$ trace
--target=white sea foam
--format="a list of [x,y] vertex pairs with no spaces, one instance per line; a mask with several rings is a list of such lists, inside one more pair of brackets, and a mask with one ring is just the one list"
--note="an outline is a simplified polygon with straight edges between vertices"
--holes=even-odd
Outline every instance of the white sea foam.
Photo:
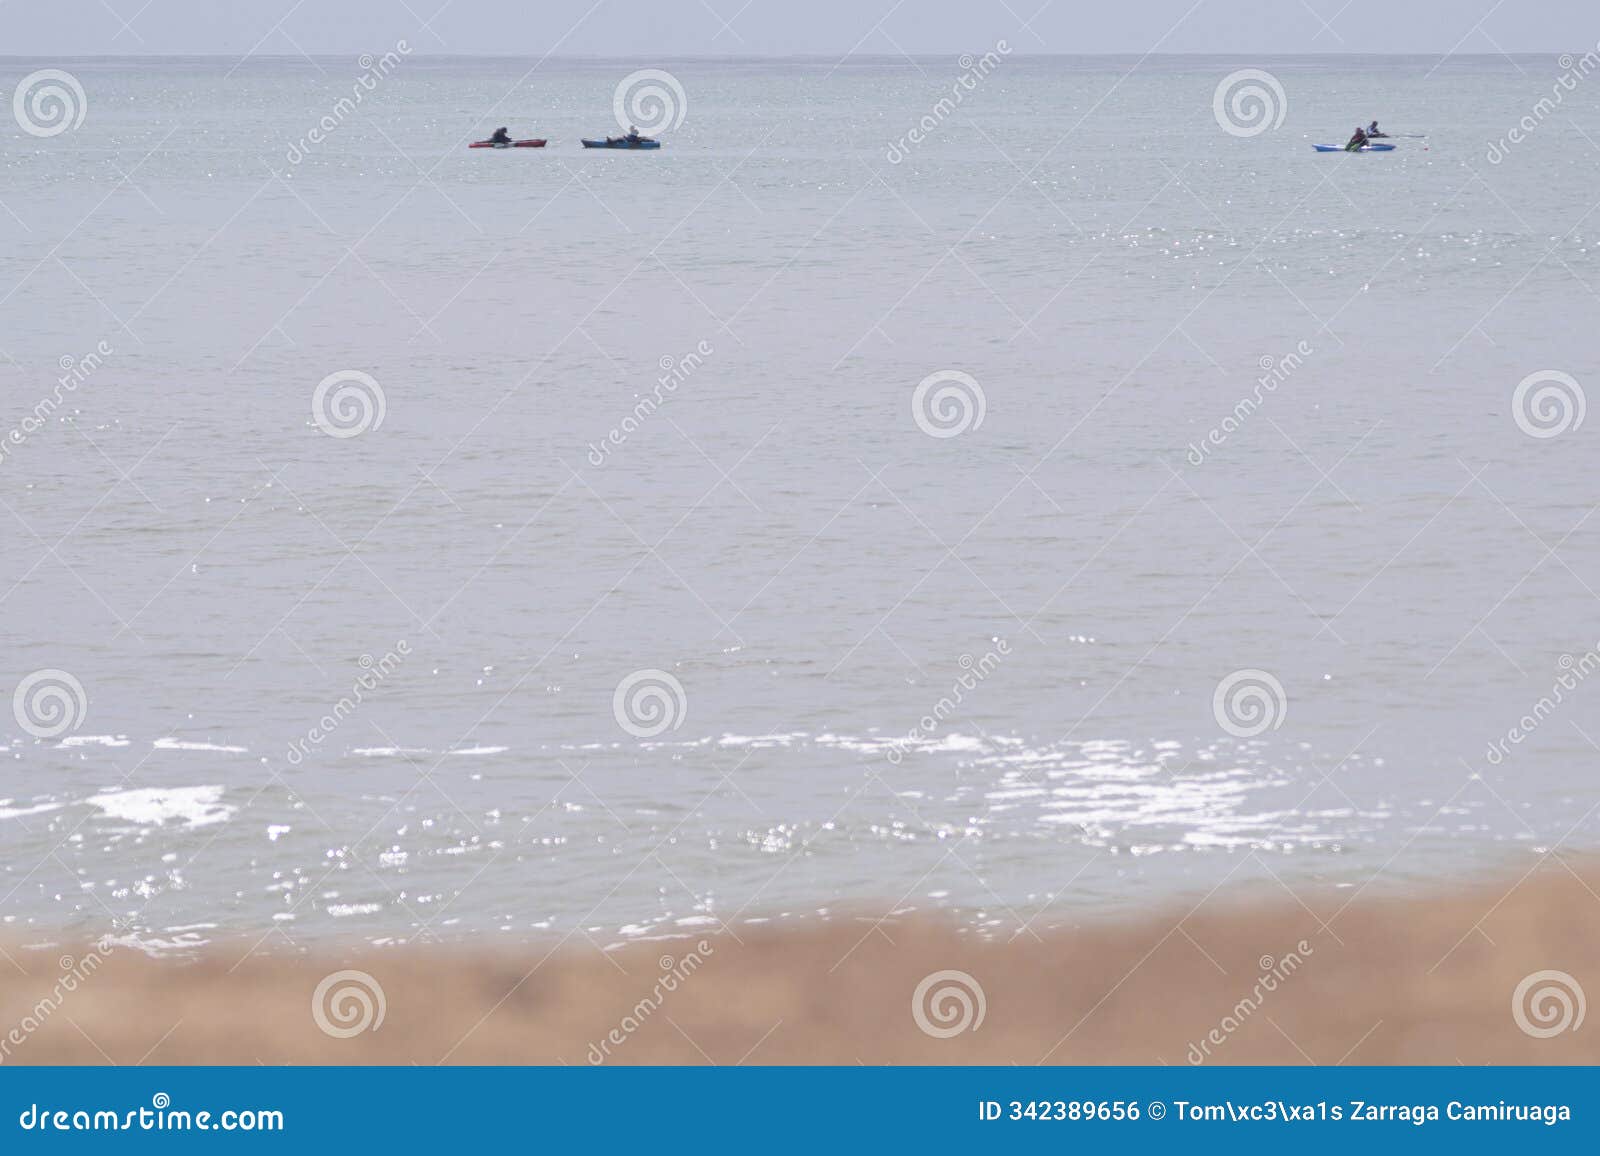
[[14,806],[12,800],[2,800],[0,804],[0,819],[14,818],[49,812],[59,809],[63,804],[53,802],[42,803],[29,806]]
[[373,914],[383,910],[383,904],[374,902],[362,903],[330,904],[325,907],[325,911],[334,918],[343,918],[352,916]]
[[190,787],[129,789],[92,796],[85,801],[103,810],[108,817],[142,825],[162,825],[171,822],[190,828],[206,826],[227,821],[237,812],[237,808],[221,803],[225,789],[218,784]]
[[131,741],[123,735],[68,735],[57,744],[58,749],[69,749],[96,746],[115,748],[127,747]]
[[170,750],[225,753],[247,753],[247,748],[242,746],[218,744],[203,741],[183,740],[171,737],[164,737],[154,741],[153,748],[159,750]]

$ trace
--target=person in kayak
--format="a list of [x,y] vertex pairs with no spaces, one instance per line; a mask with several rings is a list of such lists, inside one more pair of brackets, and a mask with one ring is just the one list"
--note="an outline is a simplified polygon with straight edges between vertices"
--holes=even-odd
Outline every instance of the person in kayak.
[[1367,143],[1368,135],[1364,128],[1357,126],[1354,134],[1345,147],[1345,151],[1357,151]]
[[615,143],[624,142],[630,145],[636,145],[653,139],[641,135],[635,125],[630,125],[628,133],[620,138],[607,138],[607,143]]
[[506,127],[503,126],[496,129],[490,139],[489,143],[499,145],[512,143],[512,139]]
[[1365,134],[1368,139],[1373,139],[1386,137],[1390,135],[1380,131],[1378,120],[1373,120],[1365,131]]

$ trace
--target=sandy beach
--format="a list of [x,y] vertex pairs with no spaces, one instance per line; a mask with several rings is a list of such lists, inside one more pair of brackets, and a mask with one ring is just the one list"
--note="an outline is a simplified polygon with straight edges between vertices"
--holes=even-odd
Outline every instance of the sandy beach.
[[0,992],[5,1027],[4,1062],[15,1064],[1169,1064],[1571,1064],[1600,1062],[1600,1034],[1583,1022],[1583,987],[1600,985],[1600,866],[1548,858],[1537,869],[1406,902],[1365,897],[1313,909],[1287,894],[1268,905],[1220,892],[1202,903],[1036,937],[1026,929],[988,943],[947,924],[861,916],[729,927],[700,938],[638,943],[608,953],[578,937],[537,950],[475,954],[416,947],[351,955],[287,953],[280,942],[216,947],[195,961],[153,960],[115,945],[73,953],[9,947]]

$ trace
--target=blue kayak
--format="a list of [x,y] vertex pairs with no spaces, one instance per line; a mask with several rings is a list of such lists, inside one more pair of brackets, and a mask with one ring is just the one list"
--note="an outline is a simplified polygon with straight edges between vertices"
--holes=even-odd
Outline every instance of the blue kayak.
[[644,138],[636,140],[629,140],[625,138],[607,138],[603,140],[582,139],[582,145],[586,148],[638,149],[660,149],[660,142],[654,139]]
[[1389,144],[1376,144],[1368,143],[1355,150],[1348,150],[1343,146],[1327,144],[1317,144],[1312,146],[1317,152],[1343,152],[1347,151],[1362,152],[1370,152],[1393,151],[1396,146]]

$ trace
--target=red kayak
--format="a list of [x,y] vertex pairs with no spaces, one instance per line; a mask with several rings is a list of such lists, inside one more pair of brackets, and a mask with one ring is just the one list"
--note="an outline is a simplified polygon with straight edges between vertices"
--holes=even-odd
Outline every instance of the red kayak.
[[488,141],[471,142],[468,148],[544,148],[547,142],[545,139],[529,139],[503,143]]

